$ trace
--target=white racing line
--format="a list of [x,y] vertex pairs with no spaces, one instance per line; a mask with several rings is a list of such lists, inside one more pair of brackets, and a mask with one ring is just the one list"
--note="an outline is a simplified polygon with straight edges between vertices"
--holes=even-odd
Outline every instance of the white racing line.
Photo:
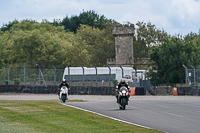
[[130,122],[123,120],[122,120],[112,117],[105,115],[92,111],[78,107],[72,105],[68,105],[64,103],[60,103],[60,104],[70,107],[81,110],[92,113],[105,117],[118,121],[123,122],[129,124],[130,124],[141,127],[149,129],[153,129],[152,128],[145,126]]

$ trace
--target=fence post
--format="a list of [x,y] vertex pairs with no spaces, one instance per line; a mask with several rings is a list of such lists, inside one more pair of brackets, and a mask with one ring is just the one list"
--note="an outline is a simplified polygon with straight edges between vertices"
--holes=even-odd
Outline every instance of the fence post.
[[108,65],[109,71],[109,87],[111,87],[111,69]]
[[24,71],[24,85],[26,85],[26,70],[25,66],[21,65],[23,67]]
[[39,85],[41,85],[41,75],[43,80],[43,81],[46,87],[46,83],[42,72],[39,65],[37,64],[35,65],[37,66],[39,73]]
[[37,63],[36,65],[38,70],[39,80],[39,85],[41,85],[41,76],[40,71],[40,67]]
[[67,64],[66,66],[68,69],[68,82],[70,86],[70,68]]
[[195,77],[196,79],[195,70],[195,69],[193,65],[190,66],[193,68],[194,74],[194,86],[196,86],[196,82]]
[[56,85],[56,69],[54,65],[51,66],[54,68],[54,85]]
[[122,69],[122,79],[124,76],[124,72],[122,66],[119,67]]
[[187,71],[188,70],[187,67],[185,65],[182,65],[185,69],[186,81],[186,88],[187,86],[187,78],[188,80]]
[[83,88],[84,86],[84,67],[81,66],[83,70]]
[[94,67],[96,71],[96,88],[97,86],[97,67],[95,65]]
[[8,84],[9,86],[9,81],[10,73],[9,66],[7,65],[4,66],[8,69]]

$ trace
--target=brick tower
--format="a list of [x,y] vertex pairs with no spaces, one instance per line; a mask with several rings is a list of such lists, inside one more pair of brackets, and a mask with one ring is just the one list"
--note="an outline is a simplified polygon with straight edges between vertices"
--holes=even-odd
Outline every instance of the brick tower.
[[133,66],[133,37],[135,29],[133,24],[129,25],[131,26],[127,25],[123,25],[115,26],[113,28],[112,34],[114,35],[115,39],[115,59],[109,59],[107,60],[107,64],[111,66]]

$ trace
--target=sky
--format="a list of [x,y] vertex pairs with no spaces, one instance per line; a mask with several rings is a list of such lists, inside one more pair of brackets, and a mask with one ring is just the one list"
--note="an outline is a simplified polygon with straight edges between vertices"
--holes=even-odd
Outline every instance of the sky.
[[36,20],[34,21],[41,22],[44,18],[51,22],[55,19],[61,19],[61,20],[67,16],[69,17],[74,15],[78,15],[84,11],[94,10],[97,14],[102,15],[109,19],[112,19],[122,24],[129,22],[135,24],[139,21],[147,23],[150,22],[155,25],[157,29],[165,30],[168,34],[175,35],[179,34],[184,36],[191,32],[195,33],[199,33],[200,25],[200,0],[0,0],[0,27],[13,21],[16,20],[20,21],[26,19]]

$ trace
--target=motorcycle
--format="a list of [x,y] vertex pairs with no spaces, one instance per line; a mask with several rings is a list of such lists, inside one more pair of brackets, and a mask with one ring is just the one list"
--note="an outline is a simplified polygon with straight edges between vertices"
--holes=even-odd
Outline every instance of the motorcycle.
[[130,96],[129,93],[130,93],[128,89],[127,88],[123,86],[123,88],[122,86],[119,90],[119,94],[117,95],[118,101],[117,99],[119,106],[119,108],[123,110],[127,109],[126,108],[126,105],[128,105],[128,100]]
[[65,101],[68,100],[68,88],[66,86],[62,86],[60,90],[60,94],[58,95],[60,95],[60,99],[62,103],[63,103],[67,102]]

